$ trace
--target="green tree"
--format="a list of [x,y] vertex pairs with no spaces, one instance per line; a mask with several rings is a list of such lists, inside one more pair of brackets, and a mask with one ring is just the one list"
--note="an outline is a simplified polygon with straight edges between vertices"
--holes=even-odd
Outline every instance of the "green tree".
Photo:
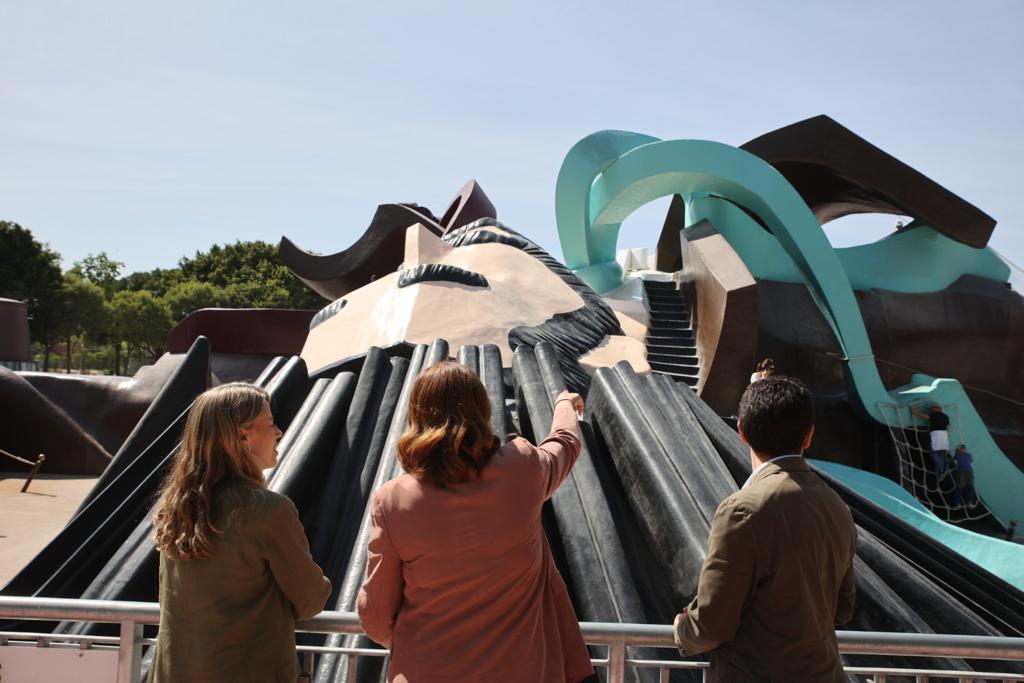
[[88,255],[81,260],[74,263],[70,271],[78,275],[83,279],[89,282],[94,283],[102,288],[106,298],[110,298],[118,288],[121,269],[125,267],[123,263],[110,259],[104,250],[94,255]]
[[318,309],[324,307],[324,300],[293,275],[289,269],[278,258],[275,246],[263,241],[239,241],[232,244],[212,246],[207,252],[197,252],[193,258],[183,258],[178,262],[183,278],[210,283],[226,289],[233,296],[232,304],[237,307],[254,308],[269,307]]
[[224,307],[232,305],[232,299],[224,289],[208,282],[200,282],[193,280],[188,280],[172,287],[163,297],[169,311],[172,321],[179,322],[192,312],[201,308]]
[[119,280],[119,289],[131,291],[149,291],[158,297],[163,297],[170,289],[184,281],[181,271],[177,268],[169,269],[162,269],[158,268],[150,271],[141,271],[129,274]]
[[110,329],[115,351],[115,375],[121,372],[121,351],[124,346],[126,350],[125,365],[129,362],[133,354],[138,353],[153,361],[162,351],[166,336],[172,325],[169,311],[164,301],[147,291],[122,291],[116,293],[107,306]]
[[44,350],[44,370],[48,370],[51,347],[58,338],[58,327],[62,277],[59,254],[47,245],[36,240],[30,231],[13,222],[0,221],[0,296],[27,302],[30,319],[30,333],[34,341],[40,343]]
[[102,341],[105,326],[106,312],[104,305],[104,290],[97,284],[83,278],[73,270],[65,274],[61,290],[60,321],[58,327],[61,337],[65,340],[66,368],[70,372],[72,365],[73,341],[77,336],[85,348],[90,341]]

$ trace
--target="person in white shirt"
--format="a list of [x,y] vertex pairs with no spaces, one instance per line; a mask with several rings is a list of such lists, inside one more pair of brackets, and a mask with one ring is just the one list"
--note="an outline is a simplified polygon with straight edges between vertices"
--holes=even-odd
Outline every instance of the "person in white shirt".
[[750,377],[750,384],[770,376],[774,373],[775,365],[773,359],[769,358],[764,358],[757,366],[755,371]]

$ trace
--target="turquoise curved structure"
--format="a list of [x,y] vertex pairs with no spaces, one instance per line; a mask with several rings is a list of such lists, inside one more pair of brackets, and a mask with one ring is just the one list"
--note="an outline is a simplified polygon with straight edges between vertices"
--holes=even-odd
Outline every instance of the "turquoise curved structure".
[[835,478],[886,510],[955,551],[1020,589],[1024,591],[1024,545],[993,538],[964,529],[941,520],[903,488],[890,480],[866,471],[827,461],[811,460],[814,466]]
[[[566,264],[602,294],[622,284],[622,272],[615,259],[620,224],[639,207],[662,196],[681,195],[685,203],[687,225],[709,218],[757,278],[804,283],[833,333],[843,353],[844,371],[852,403],[865,415],[884,424],[913,423],[909,406],[919,402],[957,405],[961,433],[953,438],[969,444],[975,456],[976,488],[997,520],[1005,525],[1012,519],[1024,519],[1024,475],[1001,452],[957,380],[915,376],[911,384],[889,392],[881,381],[861,313],[855,299],[847,265],[867,279],[880,275],[871,261],[883,251],[893,256],[925,249],[935,251],[942,266],[929,271],[928,277],[888,278],[904,291],[936,291],[966,271],[1004,281],[1010,274],[1004,262],[988,249],[970,249],[920,224],[875,244],[840,251],[833,249],[817,219],[796,190],[774,167],[757,157],[730,145],[700,140],[662,140],[623,131],[605,131],[590,135],[573,146],[563,163],[556,188],[556,220]],[[769,230],[762,228],[750,215],[756,216]]]

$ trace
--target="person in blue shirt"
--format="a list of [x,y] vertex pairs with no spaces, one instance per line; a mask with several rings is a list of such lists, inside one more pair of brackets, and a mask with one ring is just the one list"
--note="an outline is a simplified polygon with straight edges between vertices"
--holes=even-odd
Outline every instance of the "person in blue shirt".
[[974,489],[973,456],[967,449],[966,444],[959,444],[956,449],[954,456],[956,480],[957,487],[954,494],[954,504],[958,507],[966,505],[974,506],[977,502],[977,496]]

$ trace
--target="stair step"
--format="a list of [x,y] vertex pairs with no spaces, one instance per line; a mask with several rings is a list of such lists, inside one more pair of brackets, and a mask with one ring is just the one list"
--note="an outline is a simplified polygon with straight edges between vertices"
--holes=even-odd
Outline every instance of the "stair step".
[[695,375],[691,375],[677,374],[669,372],[657,371],[652,368],[653,371],[670,377],[678,382],[687,384],[691,387],[695,386],[700,379]]
[[646,342],[650,344],[680,344],[688,346],[695,346],[694,332],[687,330],[682,331],[668,330],[662,330],[657,330],[657,335],[650,335],[646,338]]
[[647,360],[652,368],[659,370],[666,370],[672,373],[677,373],[696,374],[697,370],[697,362],[696,357],[688,361],[681,358],[672,358],[668,360],[658,360],[648,356]]
[[696,353],[688,353],[681,349],[662,346],[647,346],[647,357],[660,359],[667,358],[682,358],[688,362],[691,360],[697,362],[697,357]]
[[647,357],[648,362],[652,364],[667,365],[676,365],[696,368],[699,367],[699,360],[694,356],[686,356],[670,354],[661,354],[648,352]]
[[681,303],[669,305],[667,304],[653,304],[648,307],[648,311],[653,315],[669,314],[677,312],[684,312],[689,315],[689,307]]
[[671,323],[676,323],[682,325],[688,325],[690,321],[690,317],[682,312],[678,312],[670,315],[651,316],[650,323],[653,325]]
[[649,348],[660,348],[669,349],[674,353],[689,353],[696,354],[696,344],[689,340],[683,339],[676,337],[656,337],[648,336],[643,343]]
[[664,294],[652,293],[648,295],[648,302],[653,303],[670,303],[683,302],[686,300],[679,294]]
[[[680,337],[672,337],[665,335],[648,335],[644,342],[648,346],[665,346],[666,348],[689,349],[696,353],[697,349],[697,345],[690,340],[689,341]],[[694,335],[690,334],[691,338]]]
[[666,281],[644,280],[644,286],[648,289],[676,289],[676,285],[674,281]]

